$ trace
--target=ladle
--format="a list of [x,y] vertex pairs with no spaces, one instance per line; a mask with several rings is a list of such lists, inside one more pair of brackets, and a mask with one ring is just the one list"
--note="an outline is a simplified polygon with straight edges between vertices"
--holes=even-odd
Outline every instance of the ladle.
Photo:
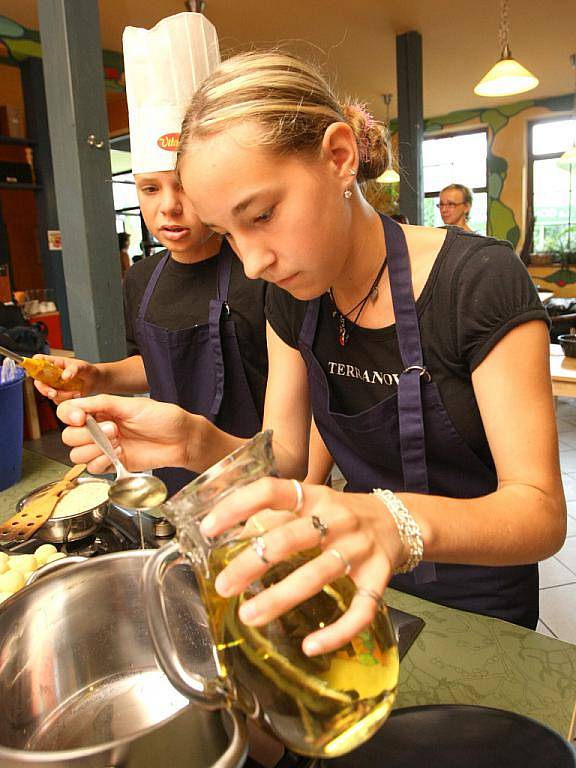
[[160,479],[149,473],[132,473],[127,470],[117,456],[111,443],[95,419],[89,413],[86,418],[86,426],[96,444],[112,462],[117,476],[109,491],[109,499],[112,504],[125,510],[138,512],[140,522],[141,547],[144,548],[142,527],[141,512],[158,506],[166,500],[168,494],[166,486]]

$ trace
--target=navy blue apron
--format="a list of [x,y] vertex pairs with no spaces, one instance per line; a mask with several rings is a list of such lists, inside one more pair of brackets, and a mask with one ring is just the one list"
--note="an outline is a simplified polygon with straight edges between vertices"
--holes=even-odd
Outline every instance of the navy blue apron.
[[[143,358],[151,397],[156,400],[176,404],[190,412],[202,415],[225,431],[239,437],[250,437],[261,429],[261,419],[248,383],[241,357],[234,321],[230,319],[228,299],[232,262],[235,256],[225,240],[218,255],[217,296],[209,302],[208,323],[172,331],[146,321],[145,317],[149,303],[161,273],[170,257],[169,251],[158,263],[147,285],[137,314],[136,335],[139,350]],[[155,472],[166,483],[170,496],[197,476],[183,468],[164,468]]]
[[[439,390],[426,368],[423,357],[407,247],[401,226],[382,215],[388,258],[388,266],[398,342],[404,369],[399,378],[397,393],[359,414],[349,415],[332,411],[327,376],[312,351],[317,327],[321,297],[309,303],[298,342],[299,348],[307,366],[313,414],[317,425],[327,447],[347,481],[346,492],[369,492],[378,487],[398,491],[425,493],[456,498],[472,498],[486,495],[496,490],[497,478],[494,469],[486,465],[461,438],[451,421],[442,401]],[[414,572],[394,577],[390,586],[444,605],[501,618],[531,628],[535,628],[538,618],[538,565],[494,567],[422,563]]]

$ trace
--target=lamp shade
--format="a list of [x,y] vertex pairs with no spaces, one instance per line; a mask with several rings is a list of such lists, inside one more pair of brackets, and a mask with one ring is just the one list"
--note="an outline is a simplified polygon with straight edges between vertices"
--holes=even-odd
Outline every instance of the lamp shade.
[[492,97],[506,96],[526,92],[538,86],[539,81],[533,74],[511,57],[505,57],[496,63],[474,88],[474,93],[481,96]]
[[572,170],[576,171],[576,145],[571,147],[571,148],[564,152],[562,156],[557,160],[557,164],[559,168],[566,170]]
[[399,175],[396,171],[391,168],[387,168],[376,180],[377,182],[383,184],[390,184],[399,183],[400,179]]

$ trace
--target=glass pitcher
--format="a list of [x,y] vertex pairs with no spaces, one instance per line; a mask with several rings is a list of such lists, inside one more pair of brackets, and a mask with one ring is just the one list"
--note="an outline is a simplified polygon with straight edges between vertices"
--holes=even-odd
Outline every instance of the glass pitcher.
[[[159,550],[148,562],[145,574],[146,605],[150,630],[159,662],[174,686],[192,700],[211,708],[237,706],[266,727],[293,752],[315,757],[335,757],[356,748],[374,734],[387,717],[394,702],[399,670],[395,635],[384,606],[370,626],[340,650],[310,658],[300,648],[305,636],[337,619],[346,611],[354,595],[355,587],[350,577],[340,577],[317,594],[264,627],[248,627],[238,619],[238,608],[245,601],[280,580],[308,560],[320,554],[318,549],[300,553],[273,566],[241,595],[224,599],[214,589],[215,578],[231,559],[251,543],[251,537],[269,528],[286,520],[286,513],[260,513],[257,528],[249,521],[211,540],[203,537],[198,524],[218,501],[259,477],[275,474],[270,431],[261,433],[189,484],[164,505],[163,512],[176,527],[177,540]],[[182,627],[185,617],[168,610],[163,586],[168,570],[185,559],[193,565],[208,618],[208,640],[216,673],[211,678],[198,673],[198,665],[179,652]]]

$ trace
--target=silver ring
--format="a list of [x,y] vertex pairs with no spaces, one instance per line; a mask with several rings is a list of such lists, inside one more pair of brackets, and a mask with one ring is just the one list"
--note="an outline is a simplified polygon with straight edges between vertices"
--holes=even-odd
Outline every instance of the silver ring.
[[311,521],[314,529],[318,531],[320,535],[320,543],[324,539],[328,532],[328,525],[317,516],[312,514]]
[[303,488],[301,483],[295,479],[290,480],[293,484],[296,491],[297,496],[296,503],[294,507],[291,511],[292,513],[297,514],[302,510],[304,503],[304,495]]
[[334,548],[327,550],[328,554],[329,554],[340,560],[343,565],[344,565],[345,569],[344,575],[348,575],[350,572],[352,567],[351,564],[344,556],[341,552]]
[[256,536],[251,541],[251,545],[256,554],[262,562],[266,565],[270,565],[272,563],[265,556],[266,547],[266,543],[263,536]]
[[383,608],[385,604],[382,596],[375,591],[369,588],[357,587],[355,594],[355,596],[363,596],[368,597],[375,601],[379,609]]

